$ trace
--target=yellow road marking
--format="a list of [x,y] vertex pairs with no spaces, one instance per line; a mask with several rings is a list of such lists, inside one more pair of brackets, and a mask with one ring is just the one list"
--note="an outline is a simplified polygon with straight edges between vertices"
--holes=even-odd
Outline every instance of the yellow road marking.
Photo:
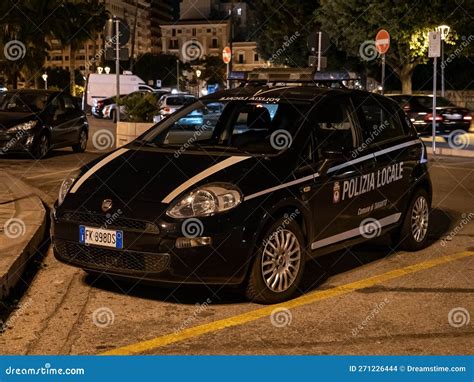
[[336,287],[326,290],[316,291],[283,303],[268,306],[227,318],[183,330],[176,333],[169,334],[152,339],[118,348],[102,353],[102,355],[123,355],[138,354],[174,343],[193,338],[212,332],[235,326],[241,325],[253,321],[269,316],[277,308],[283,308],[290,309],[310,304],[318,301],[343,295],[361,289],[370,287],[374,285],[454,261],[474,255],[473,251],[466,251],[447,256],[442,257],[397,269],[372,277]]

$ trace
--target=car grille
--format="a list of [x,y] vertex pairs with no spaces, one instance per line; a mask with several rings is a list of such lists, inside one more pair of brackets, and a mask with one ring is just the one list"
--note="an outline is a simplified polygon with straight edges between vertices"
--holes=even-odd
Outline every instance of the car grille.
[[76,212],[67,211],[60,218],[60,220],[80,224],[88,224],[99,227],[132,230],[153,233],[159,233],[160,231],[156,224],[146,221],[121,217],[119,215],[118,217],[94,214],[90,213]]
[[89,267],[106,271],[119,271],[134,272],[159,273],[169,268],[169,254],[163,254],[145,253],[123,250],[116,250],[83,245],[77,243],[65,241],[56,241],[55,246],[60,258],[70,263],[87,268]]

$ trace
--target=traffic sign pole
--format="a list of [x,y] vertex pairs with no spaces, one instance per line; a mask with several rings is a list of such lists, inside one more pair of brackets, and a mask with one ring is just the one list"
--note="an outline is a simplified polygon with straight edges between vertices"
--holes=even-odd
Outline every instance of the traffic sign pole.
[[383,54],[382,57],[382,68],[381,81],[381,85],[382,89],[381,90],[381,94],[384,95],[384,91],[385,73],[385,54]]
[[440,57],[441,42],[440,33],[435,31],[433,32],[429,32],[428,37],[429,43],[428,56],[433,59],[433,92],[432,115],[432,150],[434,156],[436,153],[436,113],[437,79],[437,58]]
[[117,127],[120,120],[120,107],[119,103],[120,95],[120,46],[119,35],[120,37],[119,29],[120,21],[119,19],[115,19],[115,25],[116,47],[116,94],[117,92],[116,99],[116,119]]

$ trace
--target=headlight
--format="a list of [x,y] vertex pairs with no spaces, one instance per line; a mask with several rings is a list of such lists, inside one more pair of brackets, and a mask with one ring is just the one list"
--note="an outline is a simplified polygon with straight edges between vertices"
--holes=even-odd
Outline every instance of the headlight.
[[22,123],[15,126],[7,130],[8,133],[15,133],[21,131],[26,131],[30,130],[36,126],[37,122],[38,121],[27,121],[29,122]]
[[80,172],[81,171],[77,171],[72,173],[65,178],[62,183],[59,191],[58,202],[58,206],[60,206],[63,202],[67,194],[72,186],[79,176]]
[[242,196],[238,188],[229,184],[209,184],[189,193],[182,197],[167,210],[167,215],[174,218],[183,218],[207,216],[226,211],[236,207],[242,200]]

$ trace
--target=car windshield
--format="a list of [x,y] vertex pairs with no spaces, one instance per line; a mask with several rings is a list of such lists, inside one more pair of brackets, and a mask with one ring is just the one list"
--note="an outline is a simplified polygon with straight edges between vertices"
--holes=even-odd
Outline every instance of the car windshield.
[[37,112],[41,111],[46,107],[48,98],[48,94],[34,93],[30,93],[19,92],[15,93],[4,93],[0,94],[0,111],[13,112]]
[[194,150],[231,150],[257,154],[269,154],[276,153],[283,148],[289,146],[309,108],[309,104],[303,103],[299,104],[289,103],[206,100],[207,101],[198,101],[179,111],[158,124],[138,139],[135,144],[167,148],[180,148]]

